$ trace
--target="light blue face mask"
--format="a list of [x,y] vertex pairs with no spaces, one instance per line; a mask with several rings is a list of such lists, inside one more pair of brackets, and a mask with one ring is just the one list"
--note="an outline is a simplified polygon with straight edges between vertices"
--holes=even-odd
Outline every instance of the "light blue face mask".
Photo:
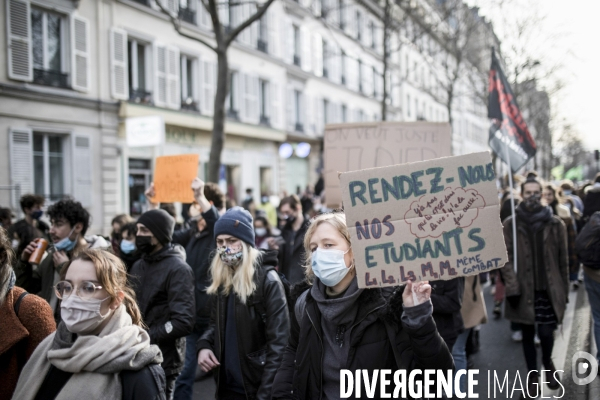
[[350,249],[345,252],[333,249],[325,249],[317,248],[315,252],[312,255],[312,269],[316,277],[327,287],[332,287],[336,285],[347,275],[351,268],[346,267],[344,256]]
[[127,254],[132,253],[135,249],[135,243],[131,241],[123,240],[122,239],[120,246],[121,251],[125,254]]
[[73,232],[75,227],[73,227],[73,228],[67,237],[64,238],[58,242],[54,244],[55,249],[58,251],[70,251],[75,247],[76,241],[79,236],[79,234],[75,240],[70,240],[70,236],[71,236]]

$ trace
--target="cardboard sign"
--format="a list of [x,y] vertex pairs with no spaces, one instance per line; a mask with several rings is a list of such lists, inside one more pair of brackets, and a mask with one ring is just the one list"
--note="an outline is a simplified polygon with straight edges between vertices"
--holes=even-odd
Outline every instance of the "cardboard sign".
[[482,152],[421,162],[343,173],[340,178],[344,206],[356,265],[359,287],[368,288],[399,285],[409,280],[447,280],[462,276],[474,275],[501,267],[508,261],[499,214],[499,202],[491,158],[489,152]]
[[447,123],[413,122],[382,122],[380,123],[360,123],[327,125],[324,137],[324,162],[325,198],[327,206],[331,208],[340,207],[342,198],[339,183],[338,172],[345,172],[433,159],[443,157],[451,156],[451,126]]
[[165,202],[169,203],[173,202],[192,203],[194,200],[191,184],[193,180],[197,175],[199,158],[199,154],[186,154],[182,155],[156,157],[154,181],[156,194],[153,200],[157,202]]

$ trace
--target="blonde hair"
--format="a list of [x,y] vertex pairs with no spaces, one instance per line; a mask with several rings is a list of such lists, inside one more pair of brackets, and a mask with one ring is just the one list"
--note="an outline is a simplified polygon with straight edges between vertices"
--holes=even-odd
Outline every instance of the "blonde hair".
[[328,213],[319,215],[310,220],[310,224],[307,230],[304,238],[305,258],[304,266],[306,281],[311,285],[314,279],[314,274],[312,268],[312,252],[310,248],[310,242],[314,233],[321,224],[326,223],[334,227],[338,232],[346,241],[351,246],[350,234],[346,224],[346,218],[344,213],[340,212],[335,212],[333,213]]
[[136,299],[135,293],[127,281],[127,274],[125,265],[122,260],[113,254],[105,250],[99,249],[84,249],[77,253],[75,257],[62,268],[60,275],[61,280],[65,279],[68,270],[74,261],[79,260],[88,261],[92,262],[95,268],[97,277],[100,284],[107,292],[111,298],[111,302],[118,298],[118,292],[124,293],[123,303],[132,319],[132,323],[146,329]]
[[231,288],[235,294],[237,294],[243,304],[245,304],[247,299],[256,289],[256,284],[254,281],[254,274],[262,259],[260,251],[253,247],[251,247],[243,241],[240,241],[242,246],[242,255],[241,264],[235,269],[226,265],[220,258],[218,254],[214,256],[210,268],[211,284],[206,290],[208,294],[218,294],[219,290],[224,295],[229,295]]

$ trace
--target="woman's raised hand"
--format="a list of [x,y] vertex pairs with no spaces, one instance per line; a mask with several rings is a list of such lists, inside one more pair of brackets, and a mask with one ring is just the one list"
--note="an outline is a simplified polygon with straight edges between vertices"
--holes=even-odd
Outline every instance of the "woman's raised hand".
[[427,301],[430,297],[431,293],[431,285],[429,285],[428,281],[424,281],[413,283],[412,281],[408,281],[402,294],[404,307],[411,307],[422,303]]

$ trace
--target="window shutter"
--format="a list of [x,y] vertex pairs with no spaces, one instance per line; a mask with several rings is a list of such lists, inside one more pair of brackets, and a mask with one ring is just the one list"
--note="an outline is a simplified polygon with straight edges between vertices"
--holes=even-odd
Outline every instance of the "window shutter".
[[91,146],[91,140],[89,136],[86,136],[77,134],[72,137],[73,149],[73,165],[72,169],[73,173],[73,196],[76,200],[80,201],[83,207],[87,208],[92,206],[92,172],[91,163],[92,159]]
[[300,119],[300,124],[302,124],[304,129],[306,129],[307,115],[307,108],[308,104],[307,97],[301,92],[299,98],[300,96],[300,111],[299,115]]
[[33,185],[33,154],[32,131],[27,128],[9,128],[10,136],[9,148],[10,158],[10,179],[12,185],[20,185],[20,192],[13,191],[12,206],[18,209],[19,205],[19,196],[28,193],[33,193],[34,190]]
[[348,81],[347,85],[350,90],[358,91],[358,63],[356,59],[352,57],[346,57],[346,61],[348,69]]
[[89,27],[88,20],[74,14],[71,19],[72,62],[72,85],[73,89],[83,92],[88,92],[90,84],[90,47]]
[[194,58],[192,64],[192,72],[188,71],[189,75],[191,72],[192,80],[192,91],[193,89],[192,97],[198,106],[200,102],[200,93],[202,93],[202,86],[200,76],[200,58]]
[[203,66],[202,71],[203,78],[202,80],[203,92],[201,105],[202,109],[202,113],[208,115],[212,115],[214,111],[214,103],[216,83],[216,67],[215,63],[208,61],[203,61],[202,66]]
[[267,20],[268,40],[268,50],[269,54],[276,58],[281,58],[280,49],[278,23],[274,7],[270,7],[267,11],[267,15],[266,22]]
[[324,102],[323,98],[317,98],[316,103],[316,121],[315,125],[316,129],[315,133],[318,137],[319,136],[323,133],[324,129],[324,115],[325,117],[324,110]]
[[111,96],[116,99],[127,100],[128,98],[128,79],[127,64],[128,60],[127,37],[127,32],[121,29],[115,28],[111,28],[110,35],[111,57]]
[[[230,25],[229,16],[229,7],[228,2],[224,2],[222,3],[218,3],[222,6],[216,7],[218,8],[218,12],[219,20],[220,21],[222,26],[226,27]],[[230,22],[233,23],[233,21]]]
[[176,18],[178,17],[179,9],[179,1],[181,0],[158,0],[161,4],[171,15],[172,16]]
[[313,64],[314,68],[313,73],[317,76],[322,76],[323,70],[323,64],[324,60],[322,58],[323,51],[323,47],[322,36],[316,33],[313,36],[313,52],[314,60]]
[[154,104],[159,107],[167,107],[168,102],[167,67],[167,50],[166,46],[154,42],[153,50],[154,60],[154,75],[155,79],[154,92]]
[[312,11],[315,16],[320,16],[321,14],[322,1],[325,1],[323,0],[313,0],[312,3]]
[[306,71],[311,71],[311,50],[310,31],[305,27],[301,27],[300,31],[301,33],[301,39],[302,53],[301,57],[302,69]]
[[[230,96],[233,96],[233,106],[235,111],[237,111],[239,116],[243,114],[244,110],[242,110],[243,104],[242,86],[243,82],[242,75],[240,72],[235,72],[233,76],[233,88],[230,89]],[[233,90],[233,93],[231,93],[231,90]]]
[[181,88],[180,83],[180,53],[178,48],[171,46],[167,48],[168,62],[168,66],[167,70],[168,74],[168,104],[170,108],[176,109],[180,109],[181,105],[181,96],[180,92]]
[[7,14],[7,45],[8,77],[11,79],[29,82],[33,80],[33,67],[31,41],[31,30],[30,7],[29,1],[17,0],[6,0]]
[[343,4],[344,10],[343,10],[345,22],[345,31],[349,36],[354,37],[355,35],[354,14],[355,10],[355,6],[351,4],[348,0],[343,0]]
[[239,114],[242,121],[245,122],[250,122],[252,105],[251,102],[251,85],[250,81],[251,77],[244,73],[238,73],[239,79],[241,86],[241,99],[240,110]]
[[[259,97],[259,90],[260,92],[259,84],[260,86],[259,79],[256,75],[251,78],[251,91],[252,97],[251,101],[252,109],[251,119],[251,123],[257,124],[260,122]],[[267,96],[266,100],[268,101],[269,97],[267,89]],[[267,114],[268,117],[268,111]]]
[[331,60],[330,65],[330,70],[331,78],[334,83],[341,84],[341,64],[340,60],[341,58],[341,54],[338,46],[334,44],[332,48],[330,56]]
[[197,13],[198,11],[199,16],[198,20],[201,28],[211,31],[213,30],[212,22],[210,14],[206,9],[204,5],[202,0],[198,0]]
[[270,112],[270,121],[273,128],[278,129],[282,129],[281,124],[281,108],[280,99],[281,95],[279,91],[281,87],[274,82],[269,82],[271,107]]
[[293,64],[294,49],[295,45],[294,34],[294,28],[290,20],[286,18],[286,22],[282,28],[285,32],[284,38],[285,38],[284,46],[285,56],[285,61],[290,64]]
[[286,104],[287,114],[287,131],[293,131],[296,123],[295,116],[295,107],[296,107],[293,88],[289,87],[287,89],[287,100]]

